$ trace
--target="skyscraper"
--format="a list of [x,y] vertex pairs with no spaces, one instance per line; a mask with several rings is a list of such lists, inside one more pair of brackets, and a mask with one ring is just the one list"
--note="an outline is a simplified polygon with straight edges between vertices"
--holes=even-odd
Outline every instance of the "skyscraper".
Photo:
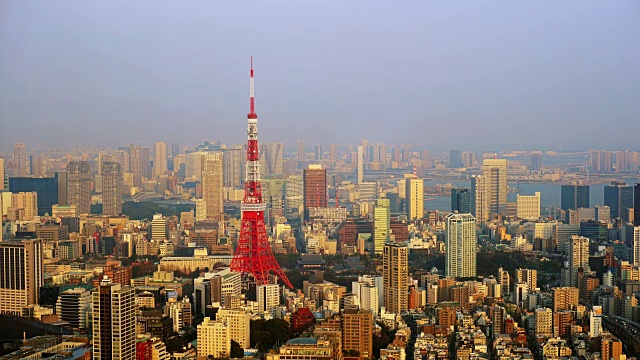
[[407,216],[410,220],[421,219],[424,217],[424,183],[423,179],[419,179],[414,174],[414,176],[406,178],[406,210]]
[[277,284],[264,284],[256,286],[256,294],[258,305],[258,313],[264,315],[271,316],[271,317],[275,316],[275,313],[280,302],[279,293],[279,288]]
[[90,214],[91,196],[91,164],[87,161],[72,161],[67,164],[67,203],[70,205],[75,205],[78,213],[81,214]]
[[377,254],[383,254],[383,248],[385,244],[389,242],[390,236],[390,200],[385,198],[375,199],[374,206],[374,252]]
[[323,146],[320,144],[316,144],[315,147],[315,153],[314,160],[319,163],[322,161],[323,157]]
[[604,187],[604,205],[610,207],[610,213],[611,219],[615,219],[619,218],[625,221],[629,221],[628,210],[634,206],[634,188],[629,185],[627,185],[623,182],[612,182],[611,184]]
[[305,151],[304,144],[303,140],[297,140],[297,158],[299,162],[304,162],[305,160]]
[[471,193],[470,189],[453,188],[451,191],[451,212],[456,211],[460,213],[472,213],[471,206]]
[[4,241],[0,242],[0,313],[18,316],[22,316],[22,308],[29,305],[38,304],[39,292],[40,287],[44,285],[43,258],[43,253],[42,240],[38,239],[31,239],[19,241]]
[[485,159],[483,162],[483,175],[486,179],[486,192],[489,205],[490,214],[506,214],[507,196],[508,189],[507,184],[507,159]]
[[574,235],[568,243],[568,252],[569,262],[568,262],[571,287],[578,287],[578,272],[583,270],[586,274],[589,269],[589,238],[576,235]]
[[42,216],[46,213],[51,214],[53,205],[59,203],[58,173],[53,177],[36,178],[32,177],[13,177],[9,178],[9,189],[12,193],[25,192],[32,192],[37,193],[38,209],[37,215]]
[[5,159],[1,157],[0,158],[0,191],[4,190],[5,188]]
[[135,329],[136,321],[134,291],[133,287],[112,283],[107,278],[92,292],[93,316],[93,341],[94,359],[105,360],[115,359],[122,360],[135,359]]
[[529,169],[532,170],[538,170],[541,168],[542,162],[542,154],[538,153],[532,153],[530,156],[530,162]]
[[561,185],[561,209],[565,210],[565,211],[578,209],[581,208],[588,208],[590,203],[589,194],[589,185],[573,184],[571,185]]
[[489,209],[489,200],[486,191],[487,185],[486,187],[487,180],[485,176],[481,175],[473,175],[471,179],[471,183],[470,206],[472,215],[474,215],[479,223],[483,223],[487,222],[490,218]]
[[283,174],[283,143],[264,143],[260,145],[260,169],[262,175]]
[[387,312],[398,314],[402,314],[408,310],[408,247],[398,244],[386,244],[383,249],[383,289],[384,305]]
[[640,183],[636,183],[634,187],[634,225],[636,226],[640,226]]
[[335,144],[331,144],[330,147],[330,161],[335,162],[338,160],[338,156],[337,145]]
[[364,151],[363,146],[358,146],[357,149],[357,178],[358,184],[359,184],[363,183],[364,179]]
[[326,169],[321,168],[321,165],[311,164],[308,169],[304,169],[303,175],[304,187],[304,205],[305,219],[309,219],[308,209],[312,207],[327,207],[327,192]]
[[450,150],[450,154],[449,167],[452,168],[461,168],[463,167],[462,160],[462,154],[460,150]]
[[162,142],[156,142],[155,145],[154,157],[153,168],[153,174],[155,178],[161,175],[165,175],[167,171],[167,156],[166,143]]
[[446,221],[447,225],[446,240],[445,275],[453,277],[476,277],[476,248],[477,244],[476,221],[474,217],[470,214],[466,214],[452,213],[447,216]]
[[28,175],[27,172],[28,167],[27,166],[27,162],[26,147],[24,143],[18,143],[14,145],[14,153],[13,157],[14,165],[16,169],[16,175],[20,177],[20,176],[24,176]]
[[142,174],[143,170],[142,157],[142,150],[141,146],[129,145],[128,151],[129,155],[129,162],[130,170],[128,171],[132,173],[133,181],[133,186],[140,188],[142,187]]
[[635,226],[633,229],[632,255],[632,257],[631,261],[633,265],[636,266],[640,266],[640,226]]
[[171,157],[174,158],[182,153],[180,145],[177,143],[173,143],[171,146]]
[[102,196],[102,214],[108,216],[117,216],[122,213],[122,185],[123,181],[120,166],[120,164],[113,162],[104,162],[102,166],[103,191]]
[[201,175],[202,197],[206,204],[207,209],[206,213],[208,219],[217,219],[218,215],[224,213],[223,200],[223,152],[215,152],[202,155]]
[[233,188],[241,188],[243,183],[243,178],[245,159],[246,154],[242,147],[238,146],[233,148],[223,149],[223,169],[224,187]]

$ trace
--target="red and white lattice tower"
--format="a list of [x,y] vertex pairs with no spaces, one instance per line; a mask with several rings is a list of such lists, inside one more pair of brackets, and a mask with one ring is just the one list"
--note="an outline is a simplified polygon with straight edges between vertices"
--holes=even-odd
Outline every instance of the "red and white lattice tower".
[[274,257],[270,247],[264,221],[264,213],[266,209],[266,205],[262,200],[259,163],[257,117],[254,105],[254,73],[251,58],[250,83],[250,111],[248,115],[248,141],[246,159],[246,174],[244,192],[244,198],[241,206],[242,214],[241,230],[236,250],[230,266],[232,271],[241,273],[245,276],[252,275],[256,285],[270,284],[269,275],[271,271],[289,287],[293,287]]

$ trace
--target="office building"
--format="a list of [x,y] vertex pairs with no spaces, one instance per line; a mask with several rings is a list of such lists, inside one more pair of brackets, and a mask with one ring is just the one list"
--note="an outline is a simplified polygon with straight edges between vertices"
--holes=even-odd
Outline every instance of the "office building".
[[303,140],[297,140],[297,158],[299,162],[304,162],[305,160],[305,151],[304,144]]
[[67,164],[67,180],[66,184],[67,194],[67,204],[76,206],[76,211],[80,214],[90,214],[91,198],[91,164],[87,161],[72,161]]
[[446,221],[447,226],[446,233],[445,275],[453,277],[476,277],[476,249],[477,245],[476,224],[475,218],[470,214],[466,214],[452,213],[447,216]]
[[621,219],[626,222],[630,220],[628,216],[628,212],[630,208],[633,208],[634,204],[633,191],[634,191],[633,187],[622,182],[612,182],[611,185],[606,185],[604,188],[604,205],[610,207],[610,215],[612,219]]
[[371,311],[354,308],[346,308],[343,313],[343,325],[342,329],[343,339],[343,352],[356,351],[359,355],[361,359],[373,359],[373,315]]
[[264,285],[259,285],[256,287],[258,307],[258,313],[266,317],[275,317],[277,309],[280,303],[279,288],[278,284],[266,284]]
[[574,235],[568,243],[568,261],[570,280],[571,286],[578,287],[578,272],[585,271],[583,272],[588,272],[589,268],[589,238],[576,235]]
[[408,247],[398,244],[386,244],[383,249],[383,289],[384,305],[387,312],[401,314],[408,311]]
[[13,177],[9,178],[9,191],[13,193],[26,192],[30,192],[37,193],[38,211],[36,215],[41,216],[52,213],[52,205],[59,203],[58,173],[51,177],[38,178],[28,177]]
[[151,222],[149,232],[151,236],[151,239],[160,240],[166,240],[168,233],[168,219],[161,214],[154,214]]
[[133,186],[138,188],[142,188],[143,165],[142,160],[142,147],[135,145],[129,145],[128,149],[129,161],[129,170],[132,174],[133,182]]
[[5,177],[6,172],[5,165],[5,159],[2,157],[0,157],[0,192],[2,192],[5,188],[5,183],[6,175]]
[[450,168],[461,168],[463,167],[462,158],[462,152],[459,150],[450,150],[450,154],[449,165]]
[[304,169],[303,175],[304,197],[304,211],[305,219],[309,220],[309,208],[314,207],[327,207],[327,190],[326,169],[324,169],[318,164],[311,164],[308,169]]
[[162,142],[156,142],[155,145],[154,157],[153,166],[153,174],[156,178],[167,173],[167,154],[166,143]]
[[524,196],[517,193],[517,217],[522,219],[531,220],[536,220],[540,218],[540,192],[535,192],[535,194],[531,196]]
[[212,321],[209,317],[205,317],[203,322],[197,326],[197,348],[198,358],[206,359],[209,355],[215,358],[225,358],[229,356],[231,351],[231,330],[227,320],[217,321]]
[[11,193],[11,206],[8,210],[8,220],[31,221],[39,215],[38,200],[38,194],[35,192],[21,192],[17,193]]
[[259,153],[260,171],[262,175],[266,175],[283,174],[283,143],[261,143]]
[[532,153],[530,156],[530,162],[529,169],[532,170],[540,170],[542,163],[542,154],[538,153]]
[[482,175],[473,175],[471,179],[471,184],[470,205],[471,213],[476,219],[478,223],[483,224],[487,222],[491,218],[490,215],[489,199],[486,192],[487,184],[487,178]]
[[384,245],[389,242],[390,238],[390,200],[385,198],[381,198],[376,200],[375,199],[374,208],[374,253],[382,255]]
[[490,214],[506,214],[507,196],[508,191],[507,182],[507,159],[485,159],[483,162],[483,175],[486,180],[485,186],[489,207]]
[[634,266],[640,266],[640,226],[635,226],[633,229],[632,255],[632,259],[631,259]]
[[222,308],[217,311],[216,318],[217,321],[226,321],[230,329],[230,339],[235,341],[243,348],[250,348],[250,326],[251,314],[241,309],[230,309]]
[[64,291],[59,294],[56,304],[56,313],[58,316],[60,321],[68,322],[71,327],[75,329],[91,329],[91,324],[90,323],[92,307],[92,299],[91,292],[84,288],[77,288]]
[[16,175],[19,177],[23,177],[28,175],[27,168],[28,170],[27,161],[28,163],[26,152],[26,147],[24,143],[18,143],[14,145],[14,149],[13,160],[16,171]]
[[106,278],[92,293],[93,321],[93,341],[94,359],[106,360],[113,359],[126,360],[135,358],[135,341],[136,319],[134,293],[133,287],[112,283]]
[[217,219],[219,214],[224,213],[223,200],[223,152],[216,152],[203,154],[200,161],[202,161],[201,168],[202,199],[206,202],[206,215],[208,219]]
[[43,249],[42,240],[38,239],[31,239],[19,241],[4,241],[0,242],[0,313],[17,316],[21,316],[23,307],[30,305],[38,304],[39,294],[40,287],[44,285],[43,261]]
[[590,200],[589,196],[590,192],[588,185],[574,184],[570,185],[561,185],[561,209],[566,211],[571,210],[575,210],[581,208],[589,208],[590,204]]
[[103,190],[102,195],[102,214],[106,216],[117,216],[122,213],[122,186],[123,180],[120,165],[116,162],[104,162],[102,165]]
[[451,191],[451,211],[453,212],[457,211],[459,213],[472,213],[471,206],[471,190],[462,188],[452,188]]
[[527,283],[528,289],[532,292],[536,291],[537,285],[537,270],[533,269],[517,269],[515,273],[516,283]]
[[406,198],[406,214],[409,220],[423,219],[424,215],[424,181],[414,176],[410,176],[405,178],[406,182],[406,188],[405,192]]
[[314,161],[318,163],[322,161],[323,157],[323,146],[320,144],[316,144],[315,147],[314,157]]
[[509,272],[501,267],[498,270],[498,283],[500,284],[501,288],[501,293],[503,297],[507,296],[510,292],[510,283],[511,281]]
[[357,149],[357,180],[358,184],[359,184],[363,183],[364,179],[364,150],[363,146],[358,146]]
[[223,155],[223,171],[224,187],[231,188],[241,188],[244,180],[243,178],[244,174],[244,165],[246,161],[246,153],[242,147],[239,146],[234,148],[222,149]]
[[304,202],[304,177],[300,174],[295,174],[286,176],[285,191],[285,211],[288,212],[292,211],[299,212],[303,206]]
[[634,187],[634,217],[633,222],[635,226],[640,226],[640,183],[636,183]]
[[573,310],[579,303],[579,289],[576,287],[558,287],[553,289],[554,297],[554,311],[569,310]]

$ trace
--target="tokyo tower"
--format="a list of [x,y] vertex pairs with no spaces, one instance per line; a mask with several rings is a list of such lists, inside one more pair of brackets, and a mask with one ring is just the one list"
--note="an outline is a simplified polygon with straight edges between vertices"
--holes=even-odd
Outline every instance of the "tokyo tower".
[[252,275],[257,285],[269,284],[269,276],[270,270],[289,287],[293,287],[274,257],[269,244],[264,221],[264,213],[266,209],[266,205],[262,200],[259,163],[258,142],[257,137],[258,131],[257,124],[258,120],[254,105],[254,72],[251,57],[250,80],[250,111],[248,115],[248,126],[247,130],[248,140],[246,159],[246,169],[244,193],[244,198],[241,206],[242,214],[241,229],[236,250],[230,265],[231,271],[238,272],[244,275]]

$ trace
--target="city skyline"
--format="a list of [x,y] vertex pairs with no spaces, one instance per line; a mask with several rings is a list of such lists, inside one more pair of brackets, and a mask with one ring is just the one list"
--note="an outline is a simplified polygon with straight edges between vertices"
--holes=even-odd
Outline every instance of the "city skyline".
[[[640,54],[636,48],[627,46],[638,27],[631,15],[638,4],[554,4],[553,12],[543,3],[516,5],[440,4],[409,3],[394,10],[376,2],[365,7],[341,3],[281,5],[256,4],[247,11],[234,4],[217,5],[202,3],[178,10],[166,4],[84,4],[72,1],[52,8],[26,1],[5,3],[0,31],[0,66],[0,116],[7,120],[1,143],[62,144],[107,146],[162,141],[190,144],[213,138],[234,144],[242,143],[243,118],[237,112],[246,106],[246,80],[240,77],[250,54],[254,54],[261,84],[257,106],[264,121],[263,142],[283,142],[291,148],[299,138],[308,144],[355,143],[362,138],[388,144],[419,143],[439,152],[455,148],[486,150],[495,149],[494,142],[482,139],[499,137],[502,149],[632,148],[638,122],[633,120],[639,109],[633,95],[639,93],[640,74],[633,66]],[[606,122],[612,128],[625,128],[618,135],[605,137],[595,130]],[[72,134],[98,132],[101,136],[79,137]],[[462,127],[460,131],[447,131],[450,122]],[[37,25],[26,27],[26,20]]]

